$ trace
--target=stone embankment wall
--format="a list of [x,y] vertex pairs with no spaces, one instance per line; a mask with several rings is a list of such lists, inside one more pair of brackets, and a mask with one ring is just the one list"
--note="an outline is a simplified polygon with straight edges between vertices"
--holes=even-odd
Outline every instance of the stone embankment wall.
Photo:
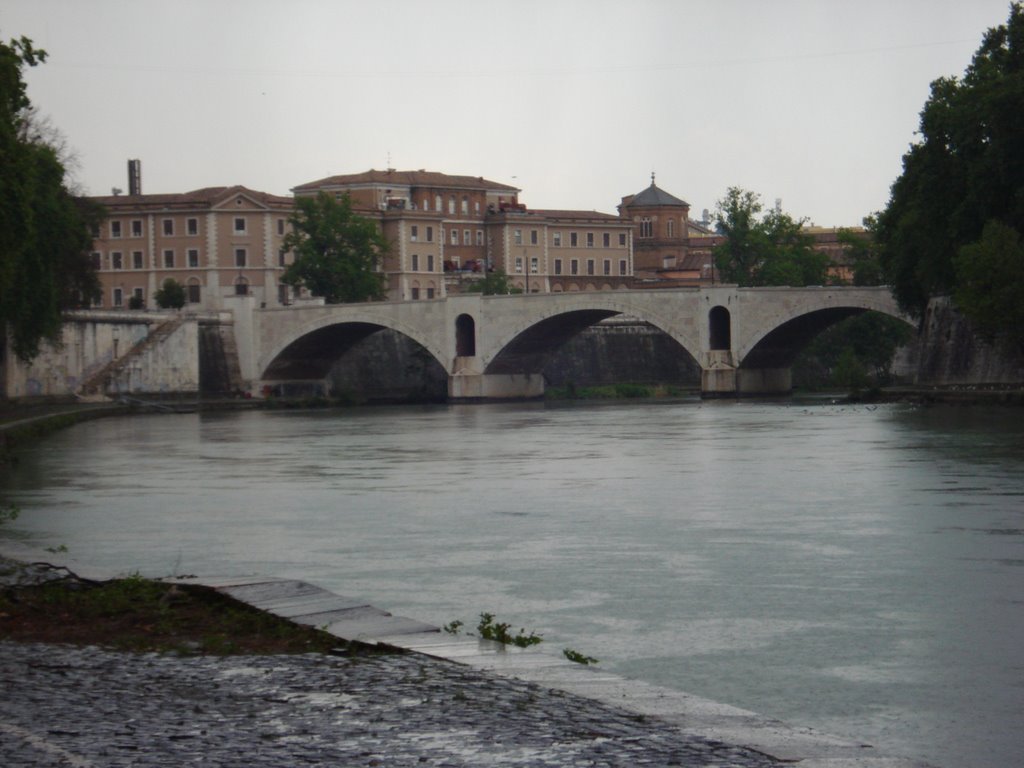
[[922,386],[987,386],[1024,386],[1024,354],[1007,349],[1000,345],[989,344],[975,335],[968,320],[959,313],[947,297],[931,300],[924,317],[916,350],[916,372],[915,383]]
[[40,355],[27,365],[12,356],[5,358],[4,395],[9,398],[38,397],[64,397],[82,394],[82,390],[98,377],[102,378],[101,389],[108,393],[162,394],[197,391],[199,378],[195,321],[182,323],[160,340],[141,349],[154,330],[174,316],[167,313],[109,312],[70,313],[64,325],[58,345],[44,344]]

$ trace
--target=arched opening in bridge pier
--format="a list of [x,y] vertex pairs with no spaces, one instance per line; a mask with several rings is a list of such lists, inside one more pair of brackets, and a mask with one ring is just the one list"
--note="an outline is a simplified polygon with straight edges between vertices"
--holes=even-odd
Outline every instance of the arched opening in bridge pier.
[[447,372],[429,351],[408,336],[376,324],[353,322],[327,326],[308,333],[288,345],[268,366],[262,377],[274,396],[293,397],[324,395],[349,400],[372,402],[441,402],[447,398]]
[[460,357],[471,357],[476,355],[476,340],[475,321],[473,317],[467,314],[460,314],[456,319],[456,355]]
[[580,387],[630,383],[653,385],[661,384],[690,389],[699,389],[700,368],[693,356],[673,338],[649,323],[608,310],[577,310],[548,318],[532,326],[510,342],[490,363],[485,372],[489,374],[542,374],[548,387]]
[[709,312],[708,318],[709,328],[709,350],[731,350],[731,316],[728,309],[722,306],[714,306]]

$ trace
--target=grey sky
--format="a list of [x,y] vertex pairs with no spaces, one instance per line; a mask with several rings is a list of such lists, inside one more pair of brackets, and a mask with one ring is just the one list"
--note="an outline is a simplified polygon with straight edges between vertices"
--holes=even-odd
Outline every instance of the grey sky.
[[5,0],[0,7],[0,36],[26,36],[50,53],[48,62],[28,73],[30,97],[64,134],[79,158],[78,180],[91,195],[126,186],[125,160],[142,159],[143,192],[180,192],[204,186],[240,184],[278,194],[323,176],[388,167],[478,175],[523,188],[522,201],[533,208],[578,208],[613,212],[621,196],[643,190],[656,170],[658,185],[691,203],[693,217],[714,206],[730,185],[750,189],[819,225],[852,225],[884,206],[933,78],[963,73],[987,28],[1006,22],[1007,0],[716,0],[518,0],[514,2],[283,0]]

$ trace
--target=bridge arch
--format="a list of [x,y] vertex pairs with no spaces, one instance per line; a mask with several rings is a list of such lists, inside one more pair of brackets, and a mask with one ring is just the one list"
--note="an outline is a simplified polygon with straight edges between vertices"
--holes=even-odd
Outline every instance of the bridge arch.
[[358,343],[381,330],[392,330],[407,337],[425,349],[444,370],[448,370],[443,350],[432,340],[415,327],[378,312],[367,311],[363,313],[351,313],[342,320],[327,313],[307,322],[270,347],[258,364],[259,378],[266,381],[283,380],[309,380],[325,378],[334,364]]
[[611,291],[601,292],[562,293],[558,306],[552,307],[550,302],[535,305],[537,311],[519,313],[488,345],[490,353],[481,360],[484,374],[540,373],[550,356],[567,341],[587,328],[605,319],[619,315],[625,315],[647,323],[668,335],[692,358],[699,363],[700,359],[699,337],[695,328],[686,328],[678,322],[673,322],[673,314],[654,311],[647,292],[624,297],[622,293]]
[[[773,306],[777,308],[755,325],[748,325],[748,332],[736,345],[737,360],[740,368],[778,368],[789,367],[803,348],[821,332],[846,318],[873,311],[895,318],[916,328],[914,321],[900,311],[894,299],[889,295],[864,294],[854,295],[847,293],[837,296],[837,292],[827,292],[788,307],[785,301]],[[778,306],[786,307],[779,311]]]

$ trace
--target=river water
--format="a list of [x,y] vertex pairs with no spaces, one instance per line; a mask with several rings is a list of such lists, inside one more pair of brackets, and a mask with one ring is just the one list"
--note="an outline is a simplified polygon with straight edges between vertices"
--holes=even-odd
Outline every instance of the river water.
[[544,635],[549,652],[569,647],[600,659],[602,668],[857,739],[949,768],[1020,765],[1024,740],[1024,410],[1008,409],[689,401],[658,404],[433,406],[305,412],[250,412],[115,418],[80,424],[22,451],[20,464],[0,475],[5,497],[22,507],[22,516],[2,533],[67,547],[82,562],[152,575],[256,572],[301,578],[404,615],[440,624],[459,618],[472,628],[480,611]]

